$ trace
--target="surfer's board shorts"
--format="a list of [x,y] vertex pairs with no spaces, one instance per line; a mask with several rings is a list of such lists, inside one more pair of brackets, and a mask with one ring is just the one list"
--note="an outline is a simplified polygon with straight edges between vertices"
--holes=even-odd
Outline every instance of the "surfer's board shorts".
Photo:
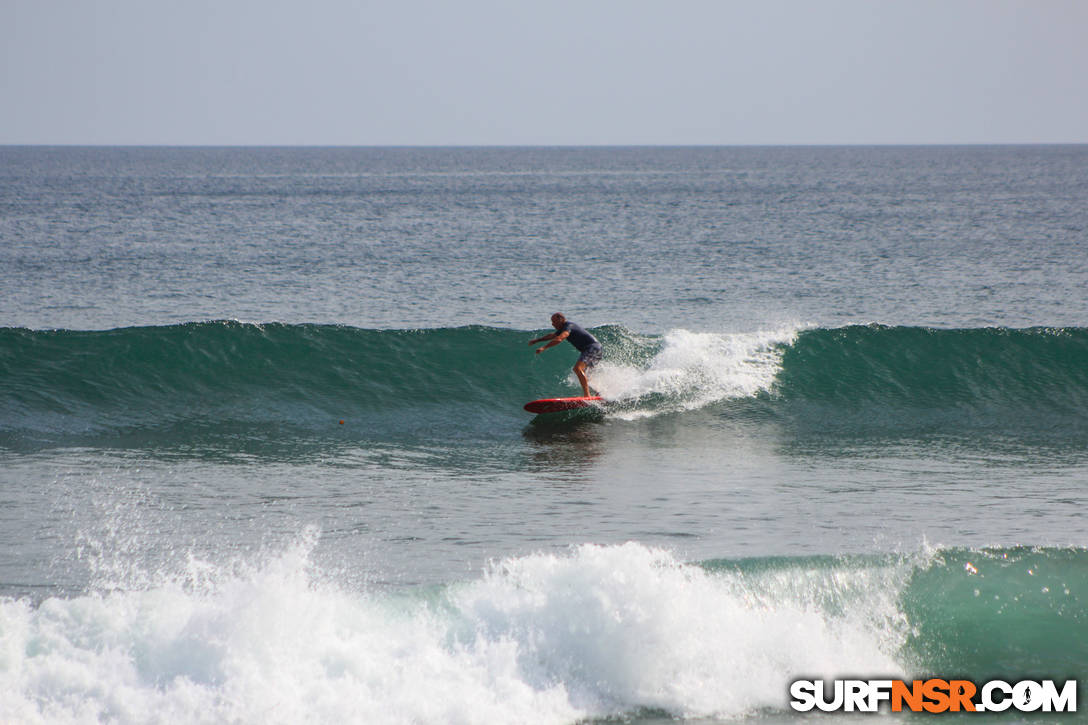
[[600,343],[594,343],[581,352],[578,362],[584,362],[587,368],[591,368],[601,361],[603,354],[603,349]]

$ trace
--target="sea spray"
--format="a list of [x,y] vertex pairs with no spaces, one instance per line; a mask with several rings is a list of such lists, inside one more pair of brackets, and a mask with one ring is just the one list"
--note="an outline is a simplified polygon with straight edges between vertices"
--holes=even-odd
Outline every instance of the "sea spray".
[[[785,328],[780,330],[729,334],[694,332],[681,329],[670,331],[658,340],[643,342],[641,350],[607,356],[606,361],[594,374],[593,385],[609,400],[615,404],[614,417],[630,419],[699,408],[721,401],[750,398],[770,390],[780,369],[783,350],[796,339],[797,329]],[[654,350],[653,356],[647,356],[646,350]]]
[[578,715],[559,697],[530,689],[508,675],[501,643],[485,651],[461,651],[446,644],[447,619],[435,616],[425,603],[350,593],[315,576],[308,563],[308,545],[304,543],[254,566],[235,561],[220,568],[214,580],[182,573],[178,579],[149,589],[50,599],[33,609],[24,601],[0,601],[0,651],[5,655],[0,674],[0,721],[55,723],[101,721],[124,723],[170,722],[319,723],[346,721],[400,723],[423,722],[566,722]]
[[669,716],[733,718],[785,709],[789,681],[798,677],[878,676],[907,678],[934,673],[981,679],[995,673],[1071,675],[1088,654],[1070,633],[1081,626],[1088,589],[1088,551],[1080,549],[928,550],[912,554],[724,559],[688,565],[667,551],[636,544],[574,546],[565,554],[534,554],[497,560],[478,578],[434,589],[349,590],[311,563],[317,534],[312,529],[286,550],[218,563],[192,559],[175,574],[143,588],[50,598],[36,605],[25,599],[0,599],[0,721],[30,723],[182,721],[260,723],[378,721],[389,723],[570,723],[581,719],[658,712]]
[[699,567],[683,564],[666,551],[631,543],[619,546],[579,546],[568,556],[538,555],[505,560],[494,565],[483,580],[454,591],[453,602],[472,626],[467,642],[510,640],[519,642],[519,670],[534,683],[564,682],[573,704],[595,715],[620,714],[648,708],[682,716],[736,716],[766,708],[784,708],[787,681],[801,673],[839,668],[887,672],[900,670],[893,657],[900,633],[883,629],[881,617],[894,617],[894,611],[874,611],[872,597],[837,602],[837,612],[794,598],[757,598],[730,572],[711,573]]
[[[173,579],[149,587],[47,599],[38,606],[12,598],[0,601],[0,719],[32,723],[100,720],[138,724],[162,719],[192,722],[331,722],[340,720],[426,723],[506,721],[552,723],[653,710],[684,716],[732,716],[785,706],[786,685],[792,677],[817,672],[901,672],[895,657],[904,633],[889,624],[897,618],[883,563],[873,570],[842,568],[823,578],[801,578],[801,589],[838,582],[839,591],[783,593],[763,572],[740,575],[726,568],[685,565],[668,552],[635,544],[573,547],[567,555],[537,554],[496,561],[481,578],[434,591],[369,592],[347,591],[315,570],[309,559],[315,539],[306,535],[298,544],[257,562],[191,563]],[[843,597],[841,581],[855,577],[860,584]]]

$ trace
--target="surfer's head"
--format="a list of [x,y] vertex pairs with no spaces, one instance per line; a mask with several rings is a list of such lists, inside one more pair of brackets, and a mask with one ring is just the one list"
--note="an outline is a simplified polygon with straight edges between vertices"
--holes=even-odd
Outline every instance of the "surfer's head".
[[565,316],[561,313],[556,312],[551,317],[551,323],[556,330],[561,329],[566,322]]

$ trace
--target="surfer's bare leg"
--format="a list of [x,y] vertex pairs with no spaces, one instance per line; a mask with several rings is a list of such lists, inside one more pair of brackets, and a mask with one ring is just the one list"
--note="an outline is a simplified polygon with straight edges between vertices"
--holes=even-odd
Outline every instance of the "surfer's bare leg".
[[583,390],[584,397],[591,397],[590,389],[588,383],[588,379],[586,373],[586,365],[585,361],[579,360],[574,366],[573,370],[578,378]]

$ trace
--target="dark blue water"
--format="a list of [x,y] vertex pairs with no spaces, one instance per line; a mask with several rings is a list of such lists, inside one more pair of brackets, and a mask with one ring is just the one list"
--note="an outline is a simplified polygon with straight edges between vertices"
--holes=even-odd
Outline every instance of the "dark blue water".
[[703,331],[747,331],[783,321],[834,326],[856,322],[964,327],[1084,324],[1088,309],[1084,294],[1088,149],[1065,147],[552,149],[0,149],[4,298],[0,324],[31,327],[102,328],[228,318],[259,322],[333,322],[368,328],[446,327],[473,324],[529,329],[545,325],[551,308],[565,308],[589,325],[621,324],[643,333],[679,328]]
[[[787,683],[800,676],[1078,677],[1088,666],[1077,632],[1088,631],[1088,413],[1088,147],[382,149],[0,148],[0,722],[574,722],[583,718],[788,720]],[[536,357],[527,344],[557,310],[594,331],[606,350],[590,381],[609,403],[591,415],[534,418],[520,409],[527,399],[575,393],[574,349],[564,344]]]

